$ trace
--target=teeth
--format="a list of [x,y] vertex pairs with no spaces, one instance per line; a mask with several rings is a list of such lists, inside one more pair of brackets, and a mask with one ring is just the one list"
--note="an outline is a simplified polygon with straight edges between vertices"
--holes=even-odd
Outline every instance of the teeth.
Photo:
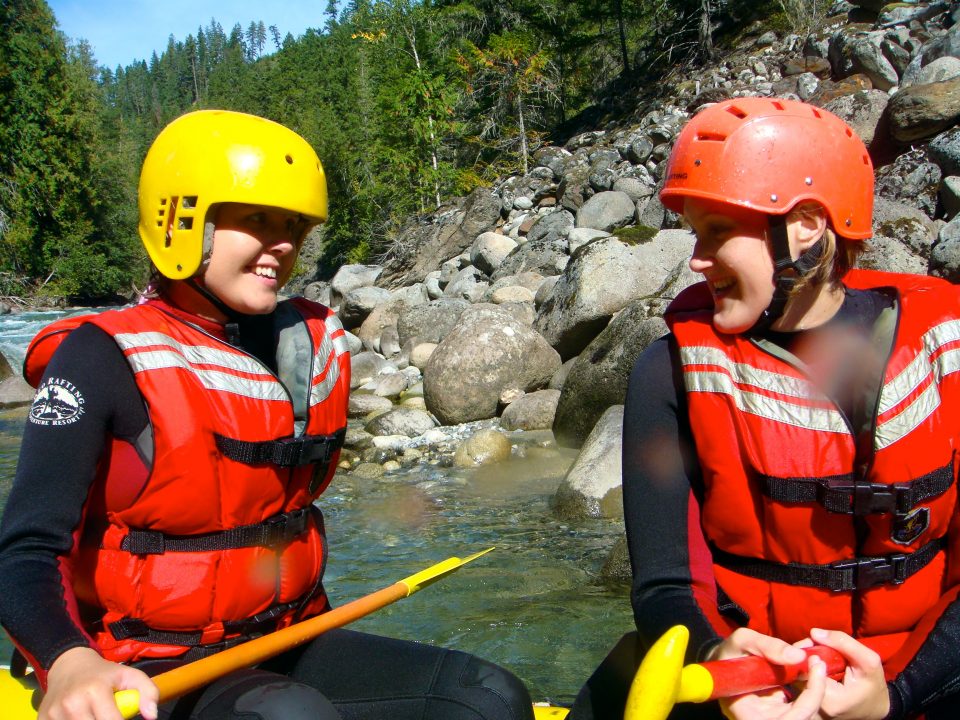
[[255,268],[255,273],[259,276],[276,279],[277,275],[276,269],[268,267],[259,267],[259,266]]
[[715,290],[721,291],[726,289],[734,284],[734,279],[727,279],[722,281],[715,281],[713,284]]

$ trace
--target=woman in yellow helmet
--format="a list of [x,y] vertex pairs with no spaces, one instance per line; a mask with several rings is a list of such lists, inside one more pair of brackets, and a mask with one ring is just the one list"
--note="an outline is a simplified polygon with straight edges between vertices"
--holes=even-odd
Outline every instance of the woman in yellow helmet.
[[526,688],[506,670],[463,653],[339,629],[255,669],[232,674],[198,693],[157,708],[157,691],[148,676],[323,612],[329,607],[322,580],[327,551],[322,515],[313,503],[332,479],[346,427],[350,366],[344,330],[330,309],[300,298],[278,299],[309,229],[327,218],[326,182],[317,155],[301,136],[271,121],[236,112],[202,111],[181,116],[160,133],[145,158],[139,189],[140,235],[155,268],[154,292],[136,307],[61,321],[41,332],[28,350],[24,374],[39,388],[23,437],[20,462],[0,530],[0,573],[5,579],[0,619],[46,689],[40,720],[115,720],[121,716],[112,700],[115,689],[138,689],[143,718],[330,720],[341,718],[527,718],[533,713]]
[[759,719],[853,718],[955,717],[959,707],[960,555],[957,550],[957,453],[960,399],[960,289],[936,278],[850,269],[871,231],[874,171],[864,144],[842,120],[819,107],[776,98],[739,98],[712,105],[693,117],[676,139],[660,197],[667,207],[683,215],[696,237],[689,267],[704,278],[670,304],[665,316],[670,332],[640,355],[630,379],[624,413],[623,484],[626,527],[633,572],[632,601],[637,633],[627,637],[583,689],[574,709],[576,719],[622,717],[626,685],[640,654],[672,626],[683,623],[690,631],[687,662],[760,654],[777,664],[802,662],[805,656],[794,644],[822,643],[838,650],[849,664],[843,677],[826,678],[823,662],[811,661],[809,683],[706,704],[678,706],[671,717]]

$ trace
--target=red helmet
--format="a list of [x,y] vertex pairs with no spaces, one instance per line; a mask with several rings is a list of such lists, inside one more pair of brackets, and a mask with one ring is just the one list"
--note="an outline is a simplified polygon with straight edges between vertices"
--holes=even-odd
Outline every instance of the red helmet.
[[871,237],[874,177],[872,162],[862,141],[846,123],[830,112],[808,104],[783,99],[751,97],[727,100],[704,109],[692,118],[678,136],[668,163],[666,180],[660,196],[664,206],[682,214],[684,197],[695,197],[733,204],[775,215],[785,214],[802,201],[814,201],[823,206],[836,233],[852,241]]

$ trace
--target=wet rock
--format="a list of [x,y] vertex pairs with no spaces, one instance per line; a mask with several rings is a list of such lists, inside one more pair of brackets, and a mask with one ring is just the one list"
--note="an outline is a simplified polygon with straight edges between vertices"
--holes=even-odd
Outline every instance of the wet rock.
[[362,462],[353,468],[352,475],[355,477],[367,479],[380,479],[384,477],[385,473],[384,468],[378,463]]
[[627,541],[625,536],[620,536],[611,549],[600,571],[600,577],[609,581],[630,581],[632,578],[632,572]]
[[507,430],[530,430],[551,429],[560,396],[560,390],[545,389],[533,392],[524,395],[508,405],[501,416],[501,425]]
[[511,444],[509,439],[499,431],[488,429],[478,431],[458,446],[454,456],[454,464],[460,467],[468,467],[496,463],[509,459],[511,454]]
[[553,513],[562,519],[571,520],[590,518],[622,518],[621,450],[622,446],[623,405],[616,405],[611,407],[603,414],[586,440],[580,453],[559,487],[553,499]]

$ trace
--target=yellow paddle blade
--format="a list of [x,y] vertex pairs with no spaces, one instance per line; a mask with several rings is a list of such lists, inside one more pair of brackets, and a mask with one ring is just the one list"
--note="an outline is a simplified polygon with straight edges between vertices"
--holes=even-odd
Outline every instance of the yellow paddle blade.
[[40,696],[39,687],[33,674],[23,678],[16,678],[11,675],[9,667],[0,666],[0,704],[3,708],[2,717],[6,720],[36,720]]
[[533,708],[534,714],[534,720],[562,720],[569,714],[569,708],[563,707],[538,705],[534,704]]
[[461,567],[496,549],[492,547],[473,554],[465,558],[451,557],[424,570],[399,581],[408,587],[408,596],[456,571]]

